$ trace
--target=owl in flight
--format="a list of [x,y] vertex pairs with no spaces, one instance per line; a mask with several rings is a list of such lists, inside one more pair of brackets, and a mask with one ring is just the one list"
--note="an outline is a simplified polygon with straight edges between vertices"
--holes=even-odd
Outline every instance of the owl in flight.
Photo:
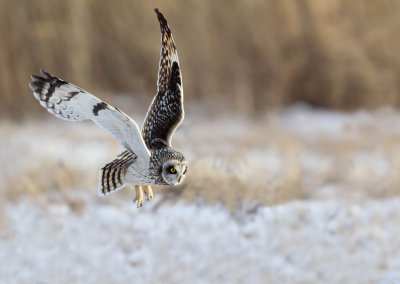
[[158,90],[149,108],[141,130],[136,122],[119,109],[110,105],[82,89],[61,79],[55,77],[40,69],[41,76],[31,76],[32,81],[29,85],[35,97],[43,107],[56,116],[69,121],[81,121],[90,119],[110,134],[124,146],[125,150],[114,160],[107,164],[100,170],[98,191],[100,195],[105,195],[115,192],[128,184],[135,185],[137,205],[139,209],[143,204],[143,189],[149,201],[153,198],[152,185],[177,185],[183,181],[187,172],[188,162],[182,154],[171,147],[171,139],[174,132],[184,118],[182,78],[179,63],[178,56],[171,32],[165,17],[155,8],[161,31],[161,55],[158,74]]

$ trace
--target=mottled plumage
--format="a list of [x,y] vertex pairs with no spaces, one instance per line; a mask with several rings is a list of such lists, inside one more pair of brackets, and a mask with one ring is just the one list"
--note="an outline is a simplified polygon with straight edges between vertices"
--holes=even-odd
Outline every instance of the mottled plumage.
[[172,36],[171,32],[165,19],[159,11],[155,8],[160,25],[162,35],[161,40],[162,45],[158,79],[158,91],[150,106],[142,128],[142,134],[146,144],[149,149],[154,149],[167,146],[171,146],[171,138],[175,130],[182,121],[184,117],[183,98],[182,82],[178,56]]
[[153,195],[150,185],[176,185],[183,181],[187,170],[187,162],[183,155],[172,148],[171,139],[174,132],[184,118],[182,79],[176,47],[166,20],[159,11],[155,9],[160,25],[162,46],[157,85],[157,92],[149,108],[141,132],[136,122],[120,110],[110,105],[91,94],[70,83],[53,76],[41,69],[41,76],[31,76],[32,81],[29,85],[33,92],[35,97],[43,107],[56,116],[65,120],[72,121],[92,120],[99,126],[108,132],[126,148],[117,158],[101,168],[99,178],[99,195],[105,195],[114,192],[128,184],[135,185],[136,197],[139,208],[143,203],[142,185],[149,200]]

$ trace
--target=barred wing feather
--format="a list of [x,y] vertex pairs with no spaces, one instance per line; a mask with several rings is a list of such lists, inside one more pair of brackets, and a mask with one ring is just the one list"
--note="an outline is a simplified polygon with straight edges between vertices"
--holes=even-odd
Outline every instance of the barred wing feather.
[[183,96],[182,79],[178,56],[172,34],[165,18],[156,8],[155,10],[160,24],[161,36],[161,47],[159,68],[157,86],[157,93],[152,102],[148,110],[142,129],[142,134],[148,148],[153,150],[159,147],[171,146],[171,139],[175,130],[182,121],[184,117]]
[[29,85],[32,90],[35,97],[40,103],[45,108],[54,115],[65,120],[74,121],[92,120],[99,126],[109,133],[125,147],[137,155],[138,162],[143,164],[144,166],[148,165],[150,154],[145,144],[137,123],[124,113],[118,109],[102,101],[93,95],[74,85],[53,76],[46,72],[41,70],[42,77],[31,75],[32,81]]

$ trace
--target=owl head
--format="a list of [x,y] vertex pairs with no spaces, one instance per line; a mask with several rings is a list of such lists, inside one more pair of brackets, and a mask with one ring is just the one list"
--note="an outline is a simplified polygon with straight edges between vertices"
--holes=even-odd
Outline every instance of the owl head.
[[185,178],[187,171],[188,166],[188,162],[185,160],[172,159],[167,161],[163,163],[162,167],[162,171],[161,173],[164,180],[168,185],[177,185],[181,183]]

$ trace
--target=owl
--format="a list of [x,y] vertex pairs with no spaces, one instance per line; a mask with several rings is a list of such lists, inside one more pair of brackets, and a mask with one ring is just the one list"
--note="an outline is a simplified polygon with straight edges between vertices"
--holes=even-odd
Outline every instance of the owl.
[[161,31],[161,49],[157,84],[158,90],[148,110],[141,130],[136,122],[119,109],[110,105],[84,90],[59,78],[55,77],[40,69],[41,76],[31,75],[32,82],[29,84],[34,96],[47,111],[60,118],[70,121],[76,121],[91,120],[110,134],[123,145],[124,151],[115,159],[100,169],[98,191],[99,195],[103,196],[114,192],[129,184],[135,187],[137,207],[143,206],[143,190],[149,200],[153,199],[152,185],[178,185],[185,179],[188,167],[188,162],[182,154],[172,148],[171,139],[176,129],[184,119],[182,79],[176,47],[169,27],[166,20],[159,10],[155,9]]

